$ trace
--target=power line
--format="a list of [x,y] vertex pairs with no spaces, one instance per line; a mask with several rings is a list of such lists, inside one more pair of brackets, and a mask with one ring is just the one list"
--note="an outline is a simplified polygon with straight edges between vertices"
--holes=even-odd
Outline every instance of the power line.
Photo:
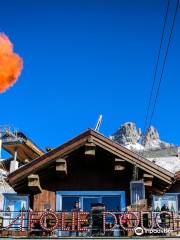
[[173,24],[172,22],[171,30],[168,41],[168,45],[167,46],[165,55],[162,68],[159,82],[156,94],[155,99],[152,110],[150,117],[149,126],[150,126],[152,121],[155,110],[158,97],[161,85],[164,72],[166,62],[167,58],[170,45],[171,41],[174,28],[177,14],[179,5],[179,0],[177,0],[176,8],[175,11],[173,19]]
[[150,95],[148,103],[146,115],[144,124],[143,133],[145,134],[147,122],[150,110],[150,108],[153,96],[153,93],[155,86],[156,79],[158,67],[159,65],[159,61],[162,47],[164,36],[167,20],[168,12],[169,10],[170,0],[168,0],[166,11],[164,18],[163,29],[162,31],[160,43],[158,53],[157,59],[154,70],[153,83],[151,88]]

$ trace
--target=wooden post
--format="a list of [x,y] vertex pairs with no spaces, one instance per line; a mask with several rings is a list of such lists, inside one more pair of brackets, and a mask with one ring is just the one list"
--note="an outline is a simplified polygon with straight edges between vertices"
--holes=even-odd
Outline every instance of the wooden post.
[[149,174],[143,174],[144,185],[147,187],[152,187],[153,180],[154,176]]
[[56,172],[58,176],[63,177],[67,176],[67,163],[65,159],[57,159],[56,162]]
[[41,193],[42,191],[42,187],[41,189],[39,177],[37,174],[32,174],[28,176],[28,186],[33,193]]
[[114,165],[114,170],[119,172],[120,171],[126,170],[125,169],[125,160],[121,159],[115,158]]
[[85,156],[89,158],[95,158],[95,152],[96,146],[93,142],[89,142],[85,144]]

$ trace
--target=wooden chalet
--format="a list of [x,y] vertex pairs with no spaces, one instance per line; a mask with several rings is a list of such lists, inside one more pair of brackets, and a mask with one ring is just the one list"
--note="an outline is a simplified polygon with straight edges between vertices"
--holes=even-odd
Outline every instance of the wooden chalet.
[[[43,211],[47,208],[55,210],[69,210],[74,207],[72,202],[77,200],[81,202],[81,207],[84,211],[87,210],[91,203],[95,203],[99,201],[108,205],[112,209],[125,210],[126,207],[145,199],[147,200],[146,208],[151,207],[152,195],[161,195],[169,189],[175,180],[173,174],[146,159],[134,152],[129,150],[97,132],[91,129],[89,129],[71,140],[56,148],[46,153],[40,155],[35,159],[20,167],[8,175],[8,182],[18,194],[29,194],[30,208],[36,211]],[[133,183],[141,183],[141,190],[138,189],[138,185],[133,185]],[[133,188],[137,192],[133,196]]]

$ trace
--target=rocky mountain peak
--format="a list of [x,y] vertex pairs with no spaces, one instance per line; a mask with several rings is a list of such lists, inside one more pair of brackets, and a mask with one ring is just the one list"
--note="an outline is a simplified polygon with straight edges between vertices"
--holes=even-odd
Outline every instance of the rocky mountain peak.
[[141,134],[141,130],[136,127],[135,123],[129,122],[122,124],[121,126],[110,138],[115,141],[123,145],[131,144],[135,144],[139,141]]
[[151,128],[150,126],[146,134],[145,138],[147,142],[152,140],[156,140],[156,141],[160,140],[158,131],[157,130],[155,127],[151,126]]
[[160,140],[159,134],[156,128],[152,126],[148,129],[146,134],[144,138],[142,135],[142,133],[140,128],[137,128],[135,123],[131,122],[127,122],[122,125],[121,126],[115,133],[110,136],[111,139],[131,149],[138,150],[147,149],[164,148],[172,146],[171,144],[165,142]]

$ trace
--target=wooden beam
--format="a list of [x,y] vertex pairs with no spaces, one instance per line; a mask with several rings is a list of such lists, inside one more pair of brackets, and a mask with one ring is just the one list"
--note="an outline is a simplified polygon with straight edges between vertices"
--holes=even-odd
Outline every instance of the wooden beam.
[[149,174],[145,174],[147,173],[143,174],[144,185],[147,187],[152,187],[153,180],[154,176]]
[[21,171],[20,168],[16,170],[16,174],[11,173],[11,174],[8,175],[9,183],[14,185],[16,183],[20,181],[26,179],[24,178],[29,176],[32,172],[33,174],[34,169],[38,169],[44,167],[44,168],[49,165],[49,160],[53,161],[61,155],[62,156],[66,156],[77,149],[78,149],[82,146],[87,142],[87,138],[90,134],[91,130],[88,130],[83,134],[64,144],[53,150],[45,154],[33,161],[21,167]]
[[25,159],[24,164],[25,162],[25,164],[30,162],[29,159]]
[[87,140],[88,143],[93,143],[93,137],[91,136],[89,136]]
[[149,174],[144,173],[143,176],[145,178],[154,178],[154,176]]
[[9,183],[14,184],[24,179],[26,179],[28,175],[32,173],[36,170],[47,167],[50,163],[54,162],[57,157],[61,156],[65,156],[78,149],[84,145],[89,137],[91,137],[91,141],[99,148],[106,150],[114,156],[125,159],[128,162],[134,165],[135,164],[142,170],[151,174],[165,182],[169,185],[173,183],[174,179],[174,174],[171,173],[147,160],[138,154],[133,152],[118,144],[98,133],[92,130],[88,130],[75,138],[55,149],[47,153],[25,165],[8,175]]
[[153,187],[152,189],[152,193],[157,193],[155,194],[163,195],[164,193],[164,192],[161,188],[161,190],[158,188]]
[[92,132],[92,136],[95,138],[93,140],[95,144],[99,147],[101,147],[106,150],[110,152],[116,156],[124,159],[128,162],[132,164],[136,164],[139,168],[149,173],[150,174],[152,174],[158,178],[169,184],[172,184],[174,178],[174,174],[169,172],[166,170],[146,159],[140,155],[134,152],[127,149],[119,144],[116,143],[109,139],[105,138],[103,137],[105,136],[100,135],[96,132]]
[[115,162],[119,163],[123,163],[127,161],[126,160],[118,158],[115,158]]
[[57,159],[56,162],[56,172],[58,176],[63,177],[67,176],[67,164],[66,159]]
[[115,158],[114,166],[114,170],[117,171],[123,171],[125,168],[125,162],[127,162],[123,159]]
[[33,193],[41,193],[42,191],[42,189],[40,185],[39,175],[35,174],[32,174],[28,176],[28,186]]
[[85,156],[91,158],[95,158],[95,153],[96,145],[92,142],[87,142],[85,145]]
[[115,171],[121,171],[125,170],[125,166],[119,165],[115,165],[114,168]]
[[152,187],[152,180],[146,181],[148,180],[144,180],[144,186],[148,187]]

